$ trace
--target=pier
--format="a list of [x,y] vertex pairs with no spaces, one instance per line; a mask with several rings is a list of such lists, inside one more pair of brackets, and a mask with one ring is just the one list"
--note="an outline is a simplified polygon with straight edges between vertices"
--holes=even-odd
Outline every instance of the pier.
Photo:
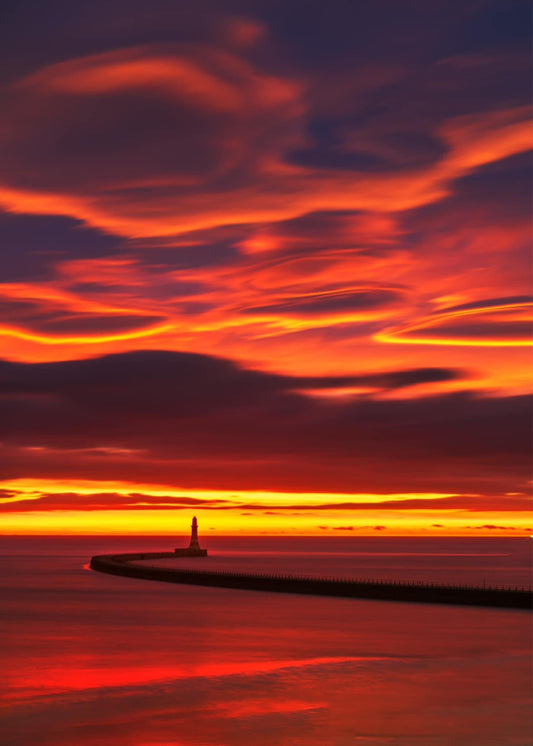
[[146,564],[147,560],[167,559],[185,555],[173,552],[146,552],[138,553],[93,556],[90,562],[91,569],[110,574],[140,579],[192,585],[236,589],[362,599],[503,608],[512,609],[532,609],[533,593],[531,589],[517,588],[505,588],[382,581],[375,581],[293,575],[289,574],[269,574],[151,566]]

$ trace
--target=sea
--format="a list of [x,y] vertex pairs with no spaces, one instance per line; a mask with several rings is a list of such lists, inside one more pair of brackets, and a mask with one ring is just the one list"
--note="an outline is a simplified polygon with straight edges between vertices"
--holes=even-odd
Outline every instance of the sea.
[[[321,597],[180,585],[105,575],[91,571],[87,564],[94,554],[168,550],[188,544],[186,537],[99,536],[28,537],[0,536],[0,611],[2,674],[0,678],[0,745],[6,746],[407,746],[530,746],[533,742],[531,719],[531,614],[527,611]],[[204,542],[210,557],[158,561],[162,564],[319,576],[522,587],[531,585],[531,538],[295,537],[208,537]]]

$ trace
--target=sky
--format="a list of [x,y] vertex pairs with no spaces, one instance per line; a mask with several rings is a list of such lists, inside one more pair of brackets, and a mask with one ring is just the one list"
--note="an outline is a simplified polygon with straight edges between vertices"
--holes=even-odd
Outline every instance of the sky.
[[502,0],[247,1],[19,0],[2,3],[0,58],[0,507],[3,533],[186,533],[194,512],[204,533],[296,533],[330,535],[526,535],[533,530],[528,512],[531,469],[531,10],[529,2]]

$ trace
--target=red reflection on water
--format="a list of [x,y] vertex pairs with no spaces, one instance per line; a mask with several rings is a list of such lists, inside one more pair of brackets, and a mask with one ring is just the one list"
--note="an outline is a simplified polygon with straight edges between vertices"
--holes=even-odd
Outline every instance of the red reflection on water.
[[76,660],[70,657],[56,666],[37,669],[32,666],[15,672],[10,678],[12,697],[32,696],[38,693],[54,694],[116,687],[146,686],[151,684],[176,681],[181,679],[226,677],[231,676],[256,676],[289,669],[300,669],[312,666],[320,667],[336,664],[360,662],[364,663],[390,660],[387,656],[359,657],[321,657],[305,659],[228,662],[218,662],[195,664],[190,662],[184,666],[169,665],[104,668],[87,666],[83,658],[76,666]]

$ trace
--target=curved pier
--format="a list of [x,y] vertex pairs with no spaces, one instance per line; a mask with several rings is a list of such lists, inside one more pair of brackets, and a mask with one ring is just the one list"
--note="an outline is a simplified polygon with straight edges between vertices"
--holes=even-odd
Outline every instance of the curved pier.
[[365,599],[478,606],[518,609],[532,609],[533,592],[527,589],[471,587],[467,586],[450,586],[434,584],[401,583],[298,576],[294,575],[275,575],[228,571],[200,570],[146,566],[142,561],[177,557],[174,552],[148,552],[142,553],[93,556],[89,564],[93,570],[110,574],[143,579],[185,584],[227,588]]

